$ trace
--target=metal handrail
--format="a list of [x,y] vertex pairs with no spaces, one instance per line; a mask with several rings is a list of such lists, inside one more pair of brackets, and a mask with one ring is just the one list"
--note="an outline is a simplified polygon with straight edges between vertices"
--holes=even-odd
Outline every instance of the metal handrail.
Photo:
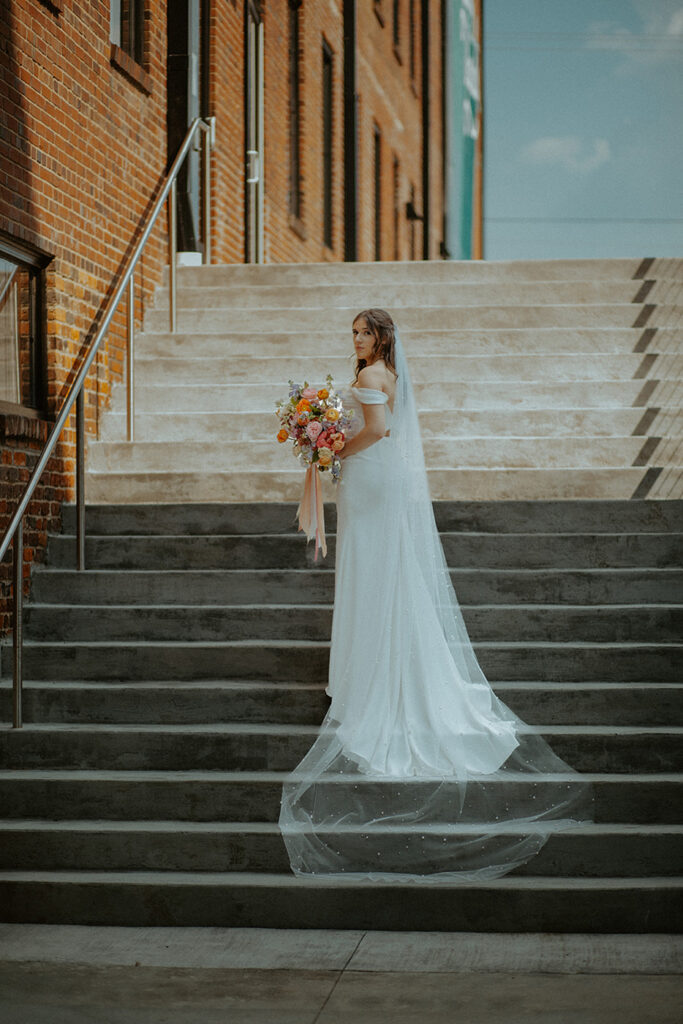
[[195,118],[170,168],[139,241],[109,302],[102,322],[69,389],[45,444],[0,544],[0,562],[13,539],[13,728],[20,728],[22,724],[22,617],[23,595],[23,517],[69,416],[76,404],[76,488],[77,522],[77,561],[79,570],[85,569],[85,510],[84,493],[85,465],[83,384],[126,288],[128,292],[127,413],[128,440],[134,440],[133,368],[134,360],[134,273],[137,263],[165,202],[169,198],[169,308],[171,333],[176,331],[176,180],[181,167],[199,131],[203,134],[204,171],[203,178],[204,195],[203,222],[204,243],[203,264],[209,264],[211,257],[210,215],[210,154],[214,138],[215,118]]

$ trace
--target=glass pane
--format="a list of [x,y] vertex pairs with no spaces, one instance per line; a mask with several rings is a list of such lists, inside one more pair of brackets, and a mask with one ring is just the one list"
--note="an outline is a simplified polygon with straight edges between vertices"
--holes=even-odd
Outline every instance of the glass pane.
[[38,406],[39,395],[40,359],[38,329],[39,272],[25,267],[4,256],[0,256],[0,401],[33,406]]
[[0,400],[20,404],[21,398],[19,354],[20,337],[19,318],[19,292],[21,268],[7,259],[0,257]]

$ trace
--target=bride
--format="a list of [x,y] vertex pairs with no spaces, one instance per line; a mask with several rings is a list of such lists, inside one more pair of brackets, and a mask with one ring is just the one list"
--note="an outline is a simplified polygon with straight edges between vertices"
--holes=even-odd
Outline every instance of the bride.
[[341,479],[337,487],[336,576],[327,692],[331,702],[313,746],[283,785],[279,823],[293,871],[298,875],[440,882],[473,881],[502,876],[538,852],[553,832],[592,820],[592,786],[554,754],[540,733],[523,722],[496,697],[475,656],[452,584],[433,514],[414,394],[398,330],[387,311],[374,308],[361,311],[352,322],[357,363],[355,379],[343,395],[346,406],[355,408],[358,426],[347,435]]

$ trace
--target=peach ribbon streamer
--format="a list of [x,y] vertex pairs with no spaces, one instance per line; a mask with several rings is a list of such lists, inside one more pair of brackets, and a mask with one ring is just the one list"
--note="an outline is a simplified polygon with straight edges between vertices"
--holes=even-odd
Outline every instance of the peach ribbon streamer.
[[327,549],[324,525],[324,508],[318,467],[314,464],[308,467],[306,472],[303,495],[297,510],[299,522],[299,531],[304,530],[309,541],[315,536],[315,548],[314,561],[317,561],[318,549],[322,550],[323,558],[327,554]]

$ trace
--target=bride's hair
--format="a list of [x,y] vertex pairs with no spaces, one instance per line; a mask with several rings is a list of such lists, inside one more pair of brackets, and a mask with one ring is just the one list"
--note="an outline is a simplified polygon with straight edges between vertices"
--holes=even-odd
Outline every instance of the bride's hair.
[[[362,311],[356,315],[353,321],[354,326],[359,319],[364,318],[375,338],[372,355],[381,358],[394,374],[398,376],[395,364],[395,324],[390,314],[385,310],[377,308],[370,308]],[[366,366],[367,361],[363,359],[357,359],[355,371],[355,380],[357,381],[360,370]]]

